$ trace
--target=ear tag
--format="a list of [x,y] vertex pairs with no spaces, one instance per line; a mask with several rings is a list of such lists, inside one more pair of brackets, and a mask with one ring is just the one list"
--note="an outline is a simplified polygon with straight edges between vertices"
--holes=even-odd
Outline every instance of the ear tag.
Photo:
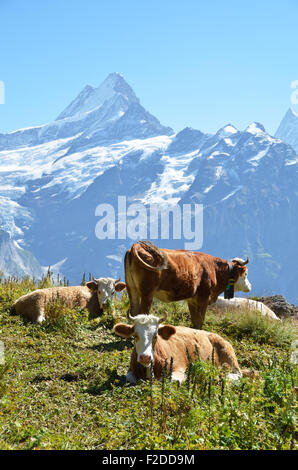
[[228,283],[224,292],[224,298],[226,299],[230,299],[234,297],[234,285],[235,281],[232,277],[231,279],[229,279]]

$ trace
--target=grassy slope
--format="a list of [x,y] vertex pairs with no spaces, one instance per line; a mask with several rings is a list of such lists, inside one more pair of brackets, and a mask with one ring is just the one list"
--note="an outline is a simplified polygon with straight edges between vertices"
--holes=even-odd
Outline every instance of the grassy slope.
[[[161,382],[142,382],[135,387],[125,386],[125,375],[128,367],[132,342],[115,336],[111,329],[115,321],[125,320],[128,301],[124,294],[116,303],[116,319],[107,313],[101,318],[89,321],[86,314],[57,305],[52,306],[47,314],[51,317],[42,326],[25,323],[18,317],[9,315],[9,308],[17,297],[37,287],[31,280],[0,284],[0,338],[6,345],[6,366],[0,366],[0,449],[262,449],[294,449],[295,429],[295,371],[288,361],[290,348],[297,326],[292,320],[279,323],[266,320],[255,314],[216,315],[209,310],[204,328],[221,334],[233,344],[241,367],[258,369],[261,376],[260,380],[242,379],[240,386],[232,386],[225,380],[224,371],[213,370],[212,364],[195,363],[189,375],[189,380],[180,387],[168,380]],[[183,302],[166,306],[169,316],[169,323],[190,326],[187,310]],[[156,303],[153,308],[155,314],[162,314],[165,304]]]

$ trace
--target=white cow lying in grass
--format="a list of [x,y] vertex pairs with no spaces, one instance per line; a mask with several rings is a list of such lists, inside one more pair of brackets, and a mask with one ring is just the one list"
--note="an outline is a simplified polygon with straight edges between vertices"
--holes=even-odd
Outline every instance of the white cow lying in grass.
[[256,311],[260,312],[262,315],[274,320],[279,320],[281,319],[269,308],[265,304],[261,302],[250,299],[244,298],[235,297],[231,299],[225,299],[222,297],[218,297],[217,301],[212,305],[212,307],[228,309],[229,310],[235,310],[240,309]]
[[94,279],[88,283],[84,286],[54,287],[36,290],[19,298],[14,304],[11,310],[11,314],[17,314],[30,321],[40,323],[44,321],[45,317],[44,312],[47,304],[54,302],[61,301],[66,306],[71,308],[78,307],[82,309],[86,308],[89,312],[91,317],[95,317],[103,313],[103,310],[116,292],[122,291],[127,285],[119,280],[108,278],[104,278]]

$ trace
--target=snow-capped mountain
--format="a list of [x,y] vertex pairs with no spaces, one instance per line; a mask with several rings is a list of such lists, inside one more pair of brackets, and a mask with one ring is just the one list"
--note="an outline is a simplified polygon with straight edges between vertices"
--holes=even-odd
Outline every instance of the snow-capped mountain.
[[[111,73],[106,79],[98,88],[94,88],[89,85],[87,85],[63,112],[58,116],[57,120],[78,116],[98,109],[106,102],[116,101],[117,99],[121,98],[122,102],[126,102],[127,105],[134,103],[139,104],[139,100],[132,89],[123,78],[121,74],[117,73]],[[123,114],[127,107],[127,106],[122,108]],[[117,114],[121,114],[121,109],[119,109]]]
[[12,240],[10,235],[6,232],[0,229],[0,273],[6,276],[17,276],[21,277],[24,276],[29,275],[38,279],[42,277],[43,271],[35,257],[28,251],[20,247],[16,241]]
[[236,132],[232,127],[230,136],[224,137],[205,153],[204,158],[193,160],[190,166],[191,171],[196,170],[196,176],[191,186],[185,194],[181,202],[199,202],[204,204],[204,251],[217,254],[219,246],[222,257],[229,258],[232,253],[239,253],[250,257],[249,276],[252,280],[256,295],[262,290],[267,293],[283,291],[285,295],[297,302],[297,294],[294,287],[296,274],[295,266],[298,259],[298,250],[296,240],[298,229],[297,213],[298,207],[297,187],[298,177],[298,157],[290,146],[268,135],[262,125],[254,123],[242,132]]
[[80,145],[90,147],[90,144],[106,141],[115,141],[124,139],[139,138],[174,133],[171,128],[162,126],[158,120],[144,109],[133,91],[120,74],[114,73],[109,75],[103,83],[97,88],[86,86],[75,99],[53,122],[40,126],[22,129],[4,135],[0,133],[0,150],[26,146],[33,146],[60,139],[80,137]]
[[[42,266],[57,265],[62,273],[73,283],[80,283],[83,272],[91,272],[97,276],[112,275],[123,275],[123,254],[133,241],[119,236],[117,229],[114,238],[98,239],[95,233],[100,214],[96,210],[101,203],[114,208],[117,226],[118,196],[125,196],[127,205],[140,202],[145,208],[171,206],[198,203],[204,205],[204,238],[201,250],[225,258],[250,256],[249,277],[254,287],[254,294],[280,293],[293,302],[297,301],[296,276],[298,222],[296,217],[298,206],[298,195],[296,190],[298,171],[298,157],[292,147],[278,138],[271,137],[260,123],[254,123],[242,132],[230,124],[211,135],[189,128],[177,133],[164,126],[144,109],[130,87],[119,74],[111,74],[97,89],[87,86],[69,106],[51,123],[41,127],[18,131],[0,137],[0,215],[2,228],[9,233],[18,246],[32,252]],[[184,248],[184,240],[176,239],[164,240],[159,233],[159,239],[153,240],[161,247]],[[138,238],[152,238],[149,231]],[[132,217],[132,213],[127,214],[128,223]]]
[[278,138],[288,143],[293,147],[296,152],[298,152],[298,115],[292,107],[287,112],[282,121],[275,135]]

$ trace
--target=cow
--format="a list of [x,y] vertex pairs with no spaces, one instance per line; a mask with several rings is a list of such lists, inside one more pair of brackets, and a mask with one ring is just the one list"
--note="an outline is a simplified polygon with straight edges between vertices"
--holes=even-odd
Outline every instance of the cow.
[[82,309],[87,309],[92,318],[102,314],[109,300],[111,300],[116,292],[120,292],[126,287],[125,283],[120,282],[120,278],[116,280],[112,278],[101,278],[97,279],[93,278],[93,280],[86,283],[86,286],[53,287],[36,290],[22,296],[16,300],[11,309],[11,314],[16,314],[21,316],[27,320],[38,323],[42,323],[45,319],[45,310],[47,305],[53,302],[61,301],[66,306],[71,308],[78,307]]
[[148,315],[141,314],[134,317],[129,316],[134,325],[119,323],[114,326],[114,332],[121,337],[128,338],[134,335],[135,343],[131,356],[129,370],[126,376],[126,382],[136,385],[138,379],[144,379],[149,378],[152,370],[155,378],[159,380],[161,377],[165,368],[169,369],[172,360],[172,379],[180,383],[185,380],[185,373],[190,360],[201,360],[203,361],[214,360],[214,365],[224,367],[229,370],[228,376],[231,382],[238,382],[242,375],[233,347],[230,343],[217,334],[201,330],[194,329],[182,326],[174,326],[161,323],[166,320],[166,315],[162,318],[150,314]]
[[130,314],[133,316],[141,314],[149,314],[153,298],[166,302],[187,300],[192,322],[194,328],[201,329],[204,321],[207,306],[215,302],[220,294],[225,291],[231,281],[235,291],[250,292],[251,285],[247,278],[247,265],[249,259],[234,258],[230,261],[200,252],[181,250],[160,249],[150,242],[146,241],[138,241],[126,252],[124,261],[125,269],[125,280],[130,303]]
[[219,296],[216,302],[211,306],[216,310],[239,311],[255,311],[260,312],[261,315],[270,319],[273,320],[281,321],[279,317],[268,307],[262,302],[251,299],[235,297],[231,299],[225,299]]

